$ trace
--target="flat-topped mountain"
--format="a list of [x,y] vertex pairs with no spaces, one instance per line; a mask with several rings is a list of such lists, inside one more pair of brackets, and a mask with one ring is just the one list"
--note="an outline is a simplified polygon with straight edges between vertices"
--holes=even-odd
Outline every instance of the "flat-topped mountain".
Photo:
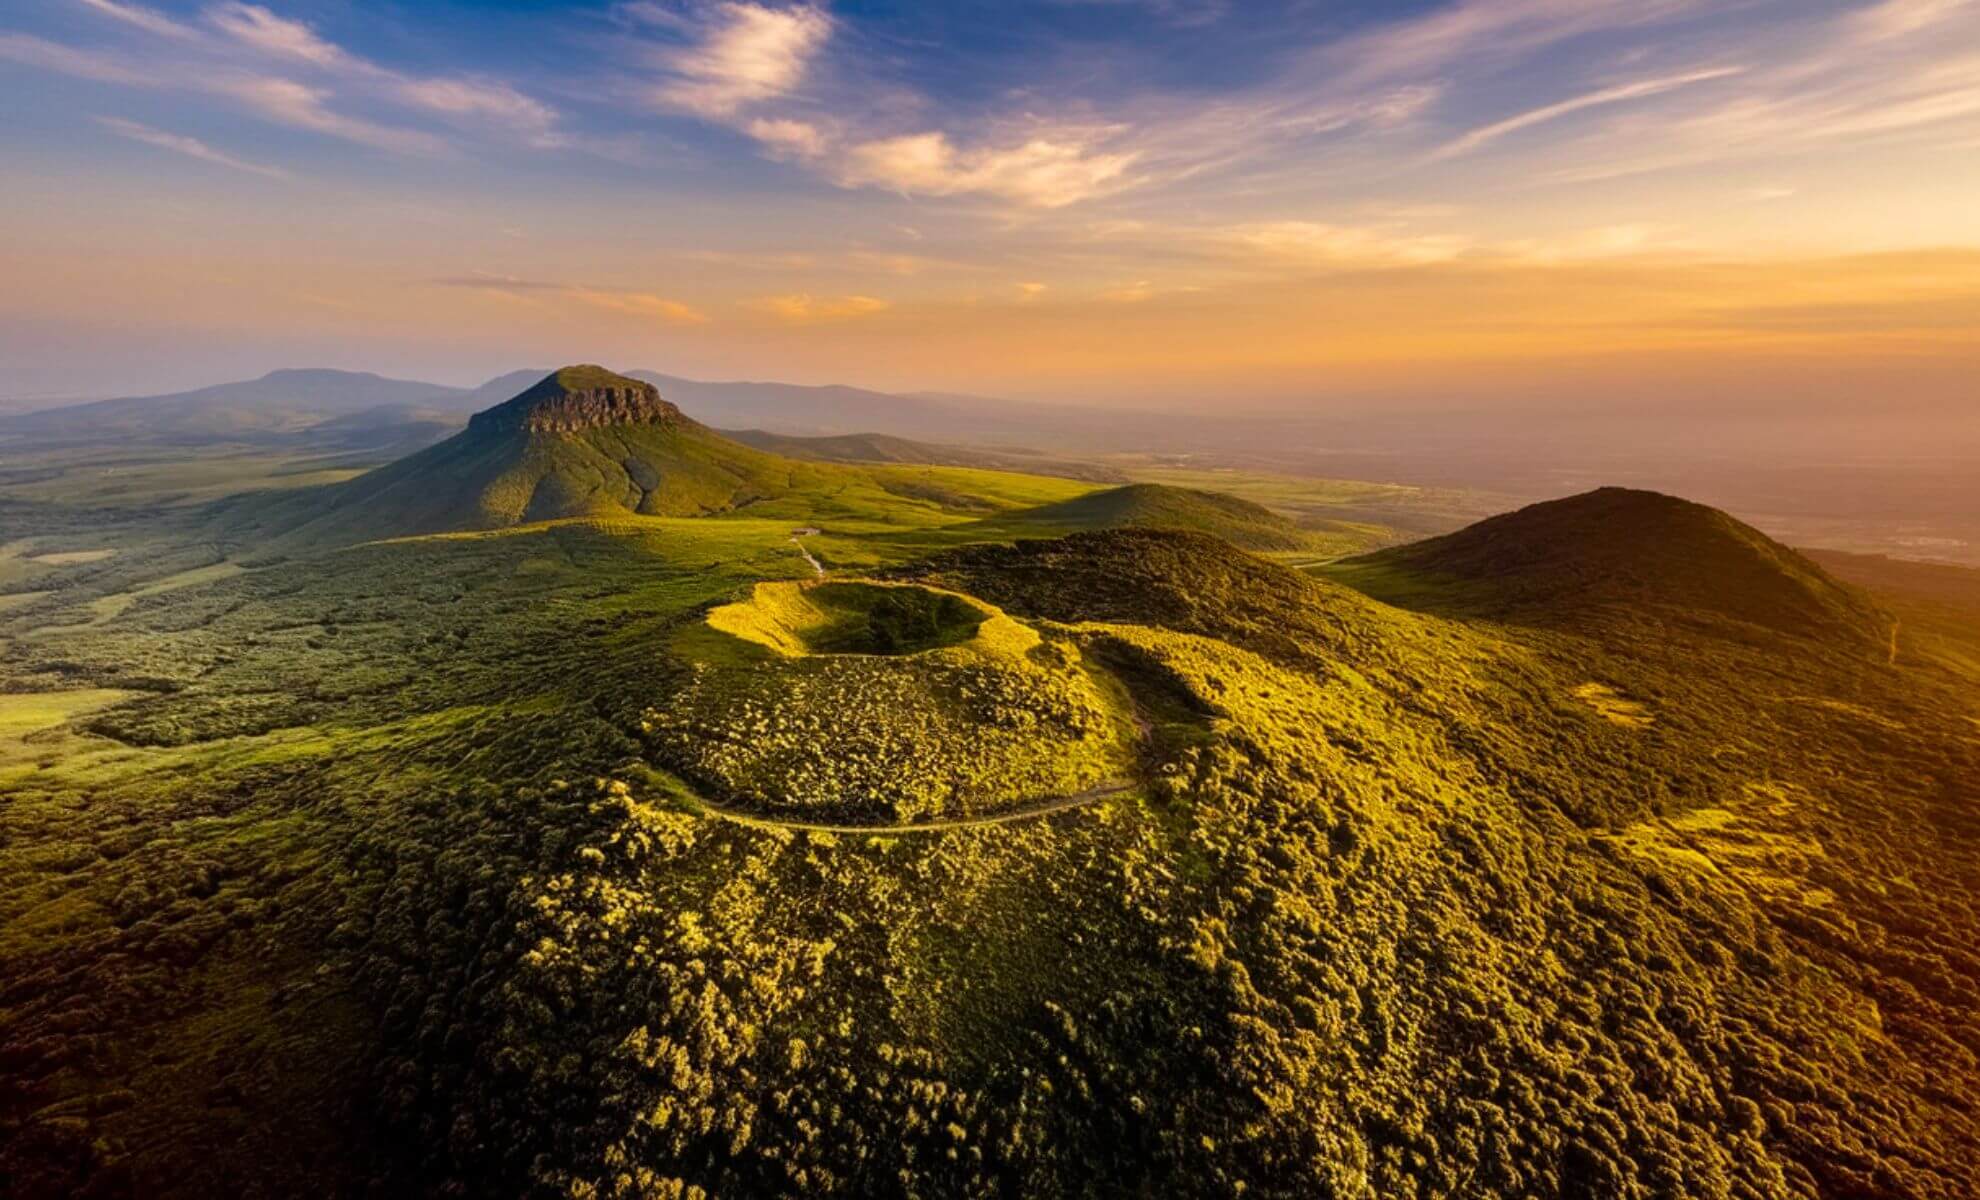
[[800,463],[736,443],[684,415],[651,385],[589,364],[555,370],[510,399],[474,415],[465,431],[330,490],[299,498],[283,518],[307,538],[344,541],[487,529],[568,517],[626,515],[692,516],[723,512],[804,486],[834,468]]
[[614,425],[677,425],[687,420],[676,406],[662,398],[654,385],[620,375],[594,365],[578,365],[555,371],[508,401],[478,413],[470,419],[469,431],[483,436],[519,430],[532,433],[569,432]]

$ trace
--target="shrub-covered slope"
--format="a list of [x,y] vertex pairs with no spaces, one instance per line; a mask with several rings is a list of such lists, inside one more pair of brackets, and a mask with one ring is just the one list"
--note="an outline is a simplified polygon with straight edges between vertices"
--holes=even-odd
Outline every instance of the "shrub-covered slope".
[[1451,584],[1450,599],[1475,611],[1551,623],[1573,622],[1600,613],[1638,614],[1650,610],[1725,618],[1807,637],[1881,642],[1890,624],[1860,593],[1836,581],[1818,565],[1717,509],[1652,492],[1610,487],[1489,518],[1452,534],[1382,551],[1355,561],[1378,588],[1382,571],[1400,571],[1422,584]]
[[[0,1064],[0,1179],[19,1195],[1040,1196],[1955,1198],[1980,1196],[1969,1168],[1980,1142],[1980,836],[1972,679],[1751,623],[1675,622],[1651,639],[1416,614],[1266,563],[1207,536],[1132,529],[949,552],[899,572],[986,606],[970,640],[950,608],[886,607],[870,584],[812,597],[754,585],[805,572],[779,523],[552,524],[493,536],[368,545],[149,596],[112,625],[18,643],[5,688],[147,692],[44,732],[0,768]],[[769,803],[739,816],[669,773],[680,749],[640,727],[688,702],[751,751],[781,715],[749,709],[750,670],[767,665],[759,710],[830,661],[877,678],[896,668],[971,755],[1024,735],[1027,704],[990,704],[996,736],[965,744],[969,687],[944,665],[991,634],[1001,679],[1039,671],[1132,714],[1134,789],[1019,820],[868,833],[792,829]],[[794,717],[858,720],[859,678]],[[714,623],[763,635],[726,658],[697,630]]]
[[[1658,1196],[1970,1196],[1975,1094],[1974,824],[1948,789],[1976,766],[1973,749],[1817,656],[1770,672],[1842,708],[1742,694],[1753,661],[1735,644],[1686,647],[1724,705],[1715,731],[1617,725],[1576,703],[1554,660],[1568,642],[1518,650],[1439,621],[1398,613],[1186,537],[1127,532],[956,555],[929,568],[944,583],[1061,620],[1124,677],[1157,719],[1144,801],[1109,802],[1026,823],[907,838],[785,834],[673,809],[667,788],[634,771],[602,790],[563,865],[535,871],[507,911],[521,915],[470,973],[466,1010],[431,1008],[398,1070],[458,1070],[414,1108],[436,1171],[471,1189],[617,1196],[811,1191],[856,1195]],[[1533,800],[1558,767],[1551,747],[1578,734],[1583,745],[1676,739],[1642,774],[1742,739],[1750,744],[1661,816],[1591,757],[1581,783],[1608,801],[1585,826]],[[1618,685],[1649,692],[1662,665],[1608,662]],[[1930,842],[1905,839],[1906,822],[1935,825]]]
[[1094,493],[1002,518],[1000,523],[1011,526],[1030,525],[1050,532],[1133,527],[1187,531],[1214,535],[1237,546],[1253,550],[1289,550],[1303,548],[1309,540],[1292,521],[1256,503],[1216,492],[1154,484],[1131,484]]

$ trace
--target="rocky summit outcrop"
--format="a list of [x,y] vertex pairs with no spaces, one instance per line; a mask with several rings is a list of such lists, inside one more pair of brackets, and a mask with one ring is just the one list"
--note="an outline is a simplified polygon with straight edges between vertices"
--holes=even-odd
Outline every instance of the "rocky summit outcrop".
[[520,432],[539,433],[573,432],[607,426],[677,424],[687,420],[676,406],[661,398],[655,387],[596,366],[580,365],[557,370],[509,401],[474,415],[468,428],[471,434]]

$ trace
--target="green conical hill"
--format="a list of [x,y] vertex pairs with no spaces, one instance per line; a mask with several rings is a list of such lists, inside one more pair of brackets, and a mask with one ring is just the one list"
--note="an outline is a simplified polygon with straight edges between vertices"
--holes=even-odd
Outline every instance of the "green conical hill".
[[307,533],[364,539],[495,528],[564,517],[625,515],[691,516],[723,512],[790,492],[830,468],[801,463],[739,444],[685,416],[648,384],[588,364],[557,370],[510,400],[474,415],[465,431],[336,488],[303,523]]

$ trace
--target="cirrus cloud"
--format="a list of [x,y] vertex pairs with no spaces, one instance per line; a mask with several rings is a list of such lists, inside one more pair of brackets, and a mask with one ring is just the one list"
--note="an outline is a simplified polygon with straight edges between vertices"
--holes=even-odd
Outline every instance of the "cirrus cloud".
[[116,0],[80,0],[86,7],[135,27],[160,36],[178,39],[189,39],[197,36],[196,31],[157,11],[137,5],[121,3]]
[[731,0],[721,4],[689,45],[662,55],[662,64],[675,76],[656,90],[655,95],[663,104],[711,117],[728,117],[744,107],[790,93],[802,81],[810,62],[832,33],[832,20],[824,11],[807,5],[781,7]]
[[749,302],[750,306],[790,323],[804,323],[847,319],[872,315],[886,310],[892,306],[888,301],[866,295],[849,295],[834,297],[817,297],[807,293],[793,293],[765,297]]
[[829,137],[812,123],[790,119],[755,119],[745,128],[749,135],[763,145],[772,156],[803,160],[815,159],[823,155],[830,145]]
[[1556,120],[1584,110],[1656,96],[1698,83],[1722,79],[1743,73],[1744,68],[1735,66],[1697,70],[1672,76],[1640,80],[1601,89],[1520,113],[1513,116],[1469,131],[1440,148],[1434,157],[1447,157],[1467,153],[1515,132]]
[[564,289],[572,298],[595,307],[672,324],[696,325],[708,322],[707,316],[683,301],[644,292],[608,291],[582,287]]
[[707,315],[685,301],[639,290],[526,278],[491,272],[476,272],[467,275],[435,278],[426,282],[440,287],[466,289],[512,300],[539,303],[544,299],[573,301],[594,308],[676,325],[700,325],[709,322]]
[[281,179],[289,178],[288,172],[278,167],[252,162],[232,156],[209,145],[196,137],[174,133],[122,118],[99,116],[97,122],[123,137],[207,162],[245,172]]
[[1078,135],[1042,134],[1007,147],[958,148],[944,132],[934,131],[868,141],[852,147],[838,166],[838,180],[844,186],[878,186],[910,195],[946,196],[979,192],[1043,209],[1061,207],[1122,187],[1137,156],[1132,152],[1105,152]]
[[239,2],[217,4],[205,11],[206,19],[229,37],[271,56],[302,61],[321,67],[370,71],[377,70],[318,35],[309,24],[281,17],[265,7]]

